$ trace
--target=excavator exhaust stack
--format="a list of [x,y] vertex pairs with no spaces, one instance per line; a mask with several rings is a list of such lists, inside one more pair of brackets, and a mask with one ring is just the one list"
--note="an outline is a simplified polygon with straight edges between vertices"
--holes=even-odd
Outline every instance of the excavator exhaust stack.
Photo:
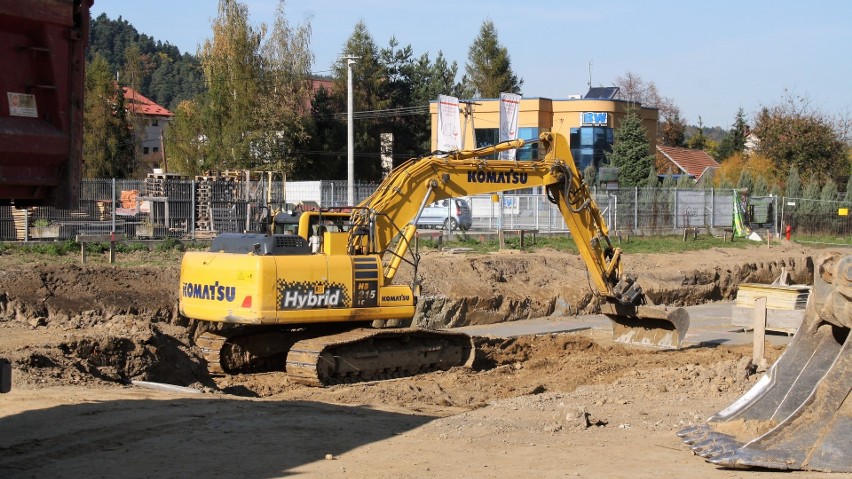
[[780,470],[806,470],[830,472],[852,472],[852,396],[852,339],[849,334],[852,327],[852,255],[831,254],[818,261],[813,288],[803,323],[784,353],[754,387],[731,405],[709,418],[707,423],[685,429],[677,433],[693,452],[722,467],[734,469],[764,468]]

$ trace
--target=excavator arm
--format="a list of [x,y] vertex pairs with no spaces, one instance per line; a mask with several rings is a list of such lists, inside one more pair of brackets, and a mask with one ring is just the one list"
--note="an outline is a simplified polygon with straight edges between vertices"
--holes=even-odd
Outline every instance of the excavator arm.
[[[601,299],[601,311],[613,319],[615,339],[625,342],[662,347],[679,347],[688,326],[688,316],[683,309],[668,311],[647,306],[649,301],[633,277],[623,273],[621,263],[621,250],[611,244],[607,227],[587,185],[582,180],[572,158],[567,140],[563,135],[547,132],[534,141],[515,140],[473,150],[465,150],[410,160],[396,168],[372,195],[359,204],[353,213],[348,249],[353,254],[391,254],[384,272],[385,284],[391,283],[416,230],[415,224],[425,205],[438,200],[454,197],[499,192],[539,186],[544,187],[548,198],[558,207],[586,265],[597,296]],[[539,143],[544,153],[542,160],[528,161],[492,160],[487,157],[509,149],[519,148],[529,143]]]

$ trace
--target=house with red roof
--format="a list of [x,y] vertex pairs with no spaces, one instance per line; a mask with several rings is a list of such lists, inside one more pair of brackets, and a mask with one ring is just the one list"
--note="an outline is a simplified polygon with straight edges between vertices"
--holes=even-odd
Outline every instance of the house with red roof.
[[719,163],[703,150],[657,145],[656,148],[656,169],[659,175],[671,176],[680,176],[687,175],[697,182],[701,179],[703,175],[709,171],[720,167]]
[[133,88],[125,86],[123,87],[125,108],[136,120],[134,130],[137,144],[142,155],[140,159],[140,166],[150,169],[164,167],[164,131],[174,115],[168,110],[142,95]]

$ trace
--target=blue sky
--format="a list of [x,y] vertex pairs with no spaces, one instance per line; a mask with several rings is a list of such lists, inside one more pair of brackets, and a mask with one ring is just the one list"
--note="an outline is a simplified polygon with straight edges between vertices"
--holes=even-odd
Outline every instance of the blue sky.
[[[501,43],[508,48],[515,73],[524,80],[522,91],[525,97],[565,98],[569,95],[586,93],[590,61],[592,86],[610,85],[619,76],[631,72],[656,83],[662,95],[672,98],[689,124],[697,124],[700,116],[705,126],[730,127],[738,108],[742,107],[750,120],[761,105],[779,104],[786,90],[809,99],[813,108],[829,115],[852,116],[852,2],[843,0],[791,1],[643,1],[619,0],[611,2],[470,0],[286,0],[285,9],[291,25],[310,21],[316,72],[327,71],[340,54],[357,21],[363,20],[378,47],[385,47],[392,36],[402,45],[411,45],[416,56],[428,51],[433,59],[439,50],[463,72],[469,47],[485,19],[493,20]],[[210,24],[217,12],[217,0],[94,0],[93,17],[105,12],[112,19],[122,16],[142,32],[192,53],[210,36]],[[245,0],[253,23],[272,23],[278,0]]]

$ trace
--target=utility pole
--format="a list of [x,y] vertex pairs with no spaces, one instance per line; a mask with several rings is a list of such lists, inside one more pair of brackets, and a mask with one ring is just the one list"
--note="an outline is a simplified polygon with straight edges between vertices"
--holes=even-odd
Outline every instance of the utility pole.
[[588,65],[589,74],[588,87],[591,88],[592,84],[592,69],[593,61],[591,60],[589,60]]
[[466,149],[467,135],[466,137],[468,119],[470,120],[471,128],[473,135],[474,144],[473,148],[476,148],[476,143],[473,111],[473,107],[481,105],[481,103],[477,103],[469,100],[460,100],[459,103],[464,105],[462,111],[464,118],[464,123],[462,129],[462,144],[461,148],[462,150]]
[[355,204],[354,191],[354,134],[353,111],[353,94],[352,67],[358,57],[349,55],[342,58],[347,61],[347,156],[347,198],[348,206],[352,206]]

